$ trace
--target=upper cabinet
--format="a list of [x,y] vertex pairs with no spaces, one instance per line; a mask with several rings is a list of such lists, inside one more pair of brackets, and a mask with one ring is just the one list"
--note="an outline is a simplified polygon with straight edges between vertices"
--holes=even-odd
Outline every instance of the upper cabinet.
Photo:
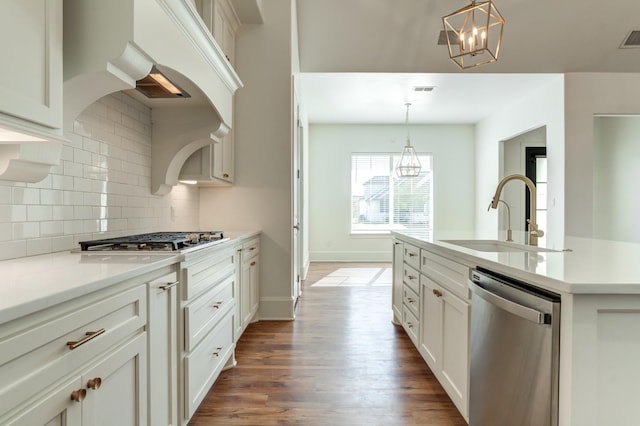
[[196,7],[205,24],[222,50],[228,61],[233,65],[235,61],[235,38],[236,32],[240,25],[240,21],[234,10],[229,0],[195,0]]
[[63,97],[62,0],[21,0],[0,2],[0,51],[2,55],[2,65],[0,69],[0,179],[33,182],[44,179],[52,166],[58,164],[63,135]]

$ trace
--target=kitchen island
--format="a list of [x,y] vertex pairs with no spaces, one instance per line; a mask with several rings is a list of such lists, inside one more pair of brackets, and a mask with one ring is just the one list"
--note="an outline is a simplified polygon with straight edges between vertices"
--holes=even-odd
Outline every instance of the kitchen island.
[[[402,324],[463,415],[468,419],[469,341],[471,300],[467,282],[471,268],[481,267],[558,294],[561,298],[559,392],[559,408],[558,425],[640,424],[640,335],[640,271],[636,266],[640,257],[640,244],[566,237],[563,247],[523,247],[518,244],[498,252],[494,242],[468,232],[394,232],[394,321]],[[426,318],[437,308],[438,329],[434,329],[434,317]],[[466,244],[479,239],[483,244]]]

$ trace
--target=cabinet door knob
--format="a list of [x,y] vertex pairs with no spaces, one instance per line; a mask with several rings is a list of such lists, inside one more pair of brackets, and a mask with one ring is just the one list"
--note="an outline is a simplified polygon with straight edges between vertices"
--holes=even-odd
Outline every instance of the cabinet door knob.
[[94,332],[86,332],[84,338],[78,341],[69,341],[65,344],[70,348],[68,349],[73,350],[80,346],[97,337],[105,332],[105,328],[103,328],[99,330]]
[[84,389],[78,389],[80,390],[75,390],[71,393],[70,398],[71,400],[76,402],[80,402],[86,398],[86,390]]
[[223,177],[225,178],[229,178],[231,176],[227,173],[223,173]]
[[256,262],[254,261],[252,262],[251,262],[250,266],[255,266],[256,264]]
[[96,378],[89,379],[87,383],[87,388],[90,389],[95,390],[99,389],[101,385],[101,381],[102,381],[100,377],[94,377]]
[[442,292],[436,289],[433,289],[433,294],[437,297],[441,297],[443,296]]

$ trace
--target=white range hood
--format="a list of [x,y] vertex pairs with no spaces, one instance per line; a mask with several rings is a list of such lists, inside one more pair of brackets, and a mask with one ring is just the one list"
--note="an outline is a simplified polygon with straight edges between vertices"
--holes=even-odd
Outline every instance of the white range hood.
[[172,80],[193,95],[187,99],[157,99],[145,100],[142,95],[136,97],[152,107],[153,124],[152,133],[152,164],[151,189],[153,194],[166,195],[178,181],[178,176],[183,163],[192,153],[206,145],[220,140],[232,126],[232,97],[242,83],[199,16],[190,0],[64,0],[64,129],[72,129],[74,119],[88,106],[105,95],[122,90],[134,89],[137,81],[146,76],[154,66],[161,70]]

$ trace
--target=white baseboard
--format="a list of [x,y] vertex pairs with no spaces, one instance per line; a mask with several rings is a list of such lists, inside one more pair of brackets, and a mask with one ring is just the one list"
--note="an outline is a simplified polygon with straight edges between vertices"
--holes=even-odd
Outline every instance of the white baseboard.
[[294,309],[294,303],[292,298],[282,297],[284,298],[272,297],[265,297],[260,299],[259,317],[261,321],[264,320],[292,320],[295,318]]

